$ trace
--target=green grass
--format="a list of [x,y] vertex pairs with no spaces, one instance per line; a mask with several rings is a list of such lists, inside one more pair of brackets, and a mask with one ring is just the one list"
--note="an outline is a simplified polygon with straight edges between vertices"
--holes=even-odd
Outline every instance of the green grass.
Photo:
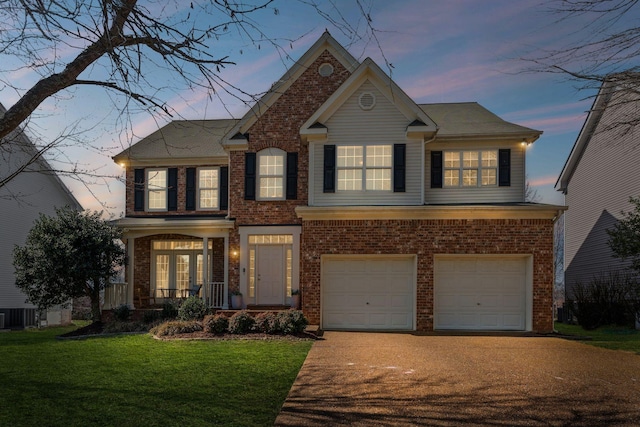
[[0,383],[4,385],[0,398],[0,425],[25,426],[45,425],[50,426],[249,426],[272,425],[312,344],[308,341],[158,341],[147,335],[127,335],[79,340],[56,340],[54,336],[70,331],[73,327],[0,333]]
[[583,341],[584,343],[608,349],[630,351],[640,354],[640,331],[628,328],[613,326],[602,327],[595,330],[588,331],[577,325],[571,325],[560,323],[555,323],[555,329],[562,334],[583,337],[589,337],[590,339]]

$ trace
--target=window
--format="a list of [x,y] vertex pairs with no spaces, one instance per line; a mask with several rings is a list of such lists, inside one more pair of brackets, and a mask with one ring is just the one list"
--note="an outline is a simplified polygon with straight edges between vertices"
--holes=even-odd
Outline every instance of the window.
[[496,150],[485,150],[481,151],[448,151],[444,152],[444,187],[464,187],[493,186],[497,185],[498,154]]
[[258,199],[270,199],[283,200],[284,198],[285,151],[277,149],[272,148],[261,151],[258,155]]
[[219,172],[218,168],[198,168],[198,199],[198,209],[205,210],[214,210],[218,209],[219,195]]
[[337,146],[337,177],[338,191],[359,191],[364,189],[374,191],[391,191],[392,152],[392,145],[360,145],[358,146]]
[[146,171],[147,175],[147,190],[148,210],[153,211],[160,211],[167,210],[167,194],[168,190],[167,177],[167,169],[149,169]]

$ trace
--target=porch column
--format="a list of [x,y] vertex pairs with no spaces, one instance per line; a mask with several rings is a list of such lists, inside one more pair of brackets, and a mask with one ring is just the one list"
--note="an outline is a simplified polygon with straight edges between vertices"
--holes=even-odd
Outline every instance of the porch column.
[[208,238],[203,236],[203,272],[202,270],[203,276],[203,281],[201,290],[202,294],[202,298],[206,305],[207,297],[207,291],[209,283],[209,273],[208,250]]
[[229,297],[228,293],[229,277],[228,279],[229,253],[229,234],[227,233],[224,237],[224,294],[223,309],[229,309],[228,304]]
[[129,237],[127,240],[127,252],[128,256],[127,275],[127,291],[126,302],[130,309],[135,309],[134,302],[134,290],[135,286],[134,281],[135,259],[135,245],[134,247],[135,238]]

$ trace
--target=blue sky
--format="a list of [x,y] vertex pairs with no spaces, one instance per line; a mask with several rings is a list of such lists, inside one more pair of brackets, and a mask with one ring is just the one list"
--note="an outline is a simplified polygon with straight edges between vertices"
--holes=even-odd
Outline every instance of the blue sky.
[[[592,101],[593,92],[578,91],[573,83],[556,74],[521,72],[529,66],[519,58],[546,50],[560,48],[578,39],[588,17],[580,17],[559,24],[543,0],[393,0],[372,0],[370,12],[379,42],[356,41],[303,5],[295,2],[276,1],[277,15],[271,10],[261,12],[255,17],[264,33],[280,41],[284,51],[277,51],[264,42],[259,48],[237,34],[213,43],[210,49],[216,54],[228,56],[237,63],[222,70],[221,77],[248,93],[263,93],[305,52],[326,29],[360,61],[370,56],[388,72],[382,54],[392,65],[392,77],[401,88],[418,103],[462,102],[475,101],[507,120],[543,131],[542,137],[528,149],[527,177],[545,203],[563,204],[563,198],[553,187],[581,127]],[[43,104],[29,125],[33,132],[53,138],[67,125],[76,123],[84,138],[92,139],[94,149],[65,149],[64,156],[81,167],[96,168],[102,173],[115,174],[122,173],[110,157],[166,123],[167,117],[137,112],[126,118],[118,115],[116,106],[125,101],[100,89],[83,87],[70,90]],[[183,89],[172,84],[176,78],[159,69],[149,77],[165,82],[164,98],[175,111],[175,118],[198,119],[241,117],[247,108],[243,102],[221,91],[213,98],[203,89]],[[86,186],[76,181],[66,180],[85,208],[102,210],[95,197],[107,204],[109,213],[120,216],[124,204],[124,185],[116,180],[100,180],[94,185]],[[334,0],[344,17],[354,25],[363,28],[362,16],[352,0]],[[10,73],[0,68],[0,74],[26,88],[35,81],[35,76],[23,71]],[[0,101],[7,106],[17,101],[18,93],[0,85]],[[72,52],[58,52],[63,57]]]

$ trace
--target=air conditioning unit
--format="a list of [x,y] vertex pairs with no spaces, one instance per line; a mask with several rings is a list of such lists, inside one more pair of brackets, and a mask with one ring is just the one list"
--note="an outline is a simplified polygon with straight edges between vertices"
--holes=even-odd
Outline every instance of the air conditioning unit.
[[5,313],[0,313],[0,329],[4,329],[5,327]]

